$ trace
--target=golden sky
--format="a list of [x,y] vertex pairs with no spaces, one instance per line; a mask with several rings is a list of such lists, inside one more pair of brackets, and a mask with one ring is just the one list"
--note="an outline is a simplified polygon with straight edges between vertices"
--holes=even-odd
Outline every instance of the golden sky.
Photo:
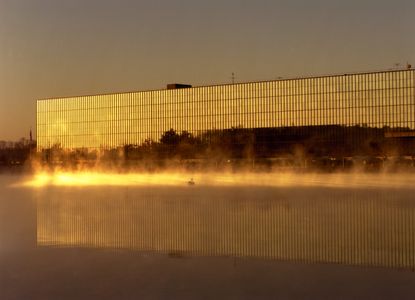
[[42,0],[0,0],[0,140],[16,140],[23,136],[28,137],[30,126],[35,130],[36,119],[35,100],[40,98],[164,88],[167,83],[176,82],[203,85],[231,82],[231,73],[235,72],[237,81],[250,81],[302,76],[392,69],[398,62],[402,68],[408,61],[415,65],[415,17],[415,0],[387,0],[294,0],[289,1],[265,0],[252,1],[242,0],[163,0],[141,1],[76,0],[66,1]]

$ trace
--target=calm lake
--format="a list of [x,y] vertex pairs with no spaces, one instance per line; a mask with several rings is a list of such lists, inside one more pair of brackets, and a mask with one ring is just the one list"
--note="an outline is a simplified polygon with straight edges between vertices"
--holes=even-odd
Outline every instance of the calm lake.
[[190,174],[65,174],[34,176],[0,175],[0,299],[31,299],[58,298],[76,299],[151,298],[256,298],[260,297],[303,298],[308,296],[334,298],[338,297],[412,298],[411,293],[415,292],[415,176],[411,174],[191,174],[194,184],[189,184]]

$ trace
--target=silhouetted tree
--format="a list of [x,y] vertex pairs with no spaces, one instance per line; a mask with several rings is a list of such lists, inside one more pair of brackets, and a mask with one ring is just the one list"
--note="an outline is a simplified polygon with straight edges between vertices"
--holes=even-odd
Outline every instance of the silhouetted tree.
[[160,142],[165,145],[170,145],[168,146],[177,145],[180,141],[180,136],[175,130],[171,128],[171,129],[163,133],[160,139]]

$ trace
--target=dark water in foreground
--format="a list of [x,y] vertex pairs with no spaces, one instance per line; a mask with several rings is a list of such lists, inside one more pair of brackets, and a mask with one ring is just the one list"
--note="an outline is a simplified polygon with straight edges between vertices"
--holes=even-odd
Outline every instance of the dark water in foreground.
[[47,186],[40,189],[10,186],[23,179],[18,177],[0,176],[0,299],[92,299],[225,298],[241,299],[264,298],[302,299],[309,298],[412,299],[415,292],[414,256],[415,208],[414,187],[409,184],[402,186],[356,188],[317,186],[228,186],[111,186],[78,187],[70,186]]

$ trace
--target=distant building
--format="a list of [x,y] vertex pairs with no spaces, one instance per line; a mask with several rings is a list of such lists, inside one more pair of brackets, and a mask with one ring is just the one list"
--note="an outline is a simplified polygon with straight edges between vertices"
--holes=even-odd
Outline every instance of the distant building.
[[278,80],[194,87],[180,84],[169,85],[168,89],[61,98],[37,100],[37,150],[46,149],[58,144],[64,148],[113,148],[128,144],[139,145],[149,138],[157,142],[164,132],[172,128],[178,132],[187,131],[194,135],[199,135],[210,130],[224,130],[237,127],[247,129],[305,127],[339,125],[343,127],[358,126],[370,128],[382,128],[399,134],[388,133],[390,137],[397,136],[412,136],[415,128],[415,69],[402,70]]

